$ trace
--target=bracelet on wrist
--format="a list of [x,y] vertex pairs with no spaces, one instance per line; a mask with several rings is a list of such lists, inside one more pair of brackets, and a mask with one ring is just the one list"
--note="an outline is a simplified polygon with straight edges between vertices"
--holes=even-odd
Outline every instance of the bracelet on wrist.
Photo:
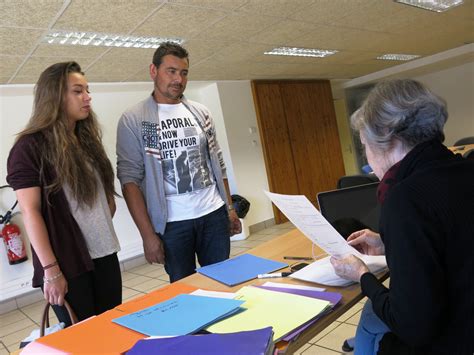
[[233,205],[228,205],[230,206],[227,206],[228,211],[236,210],[235,209]]
[[62,272],[60,271],[59,273],[53,276],[48,278],[44,276],[43,279],[44,283],[46,284],[53,283],[58,279],[63,276]]
[[43,267],[43,270],[46,270],[55,266],[58,265],[58,261],[57,260]]

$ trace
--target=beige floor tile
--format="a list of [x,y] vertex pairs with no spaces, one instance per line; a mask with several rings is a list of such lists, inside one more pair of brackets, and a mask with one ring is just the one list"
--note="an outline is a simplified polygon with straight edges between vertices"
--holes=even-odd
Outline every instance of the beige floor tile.
[[143,294],[143,293],[133,289],[125,287],[123,287],[122,290],[122,301],[124,301],[130,299],[139,295]]
[[1,315],[0,318],[0,325],[9,324],[13,322],[19,321],[26,318],[26,315],[19,310],[15,310]]
[[0,344],[0,355],[6,355],[10,354],[10,353],[5,346],[1,343]]
[[231,256],[235,256],[246,252],[251,248],[244,247],[232,247],[230,253]]
[[131,273],[140,275],[145,276],[150,273],[158,271],[162,273],[165,273],[164,267],[163,265],[155,264],[146,264],[134,268],[127,271]]
[[358,302],[361,303],[363,306],[365,304],[368,299],[369,298],[365,297],[360,301]]
[[388,288],[389,288],[390,284],[390,278],[386,279],[383,283],[384,286]]
[[122,283],[123,286],[130,288],[135,288],[134,286],[138,285],[147,281],[151,280],[151,278],[144,276],[137,276],[133,278],[131,278],[123,282]]
[[351,317],[361,310],[363,308],[363,304],[359,303],[357,303],[351,308],[341,316],[337,319],[337,321],[342,322],[344,322]]
[[21,312],[22,312],[32,319],[40,319],[41,316],[43,312],[45,305],[45,301],[43,300],[38,302],[37,302],[27,306],[21,308]]
[[162,282],[156,285],[158,286],[149,289],[145,291],[147,292],[145,293],[149,293],[156,290],[166,286],[169,285],[169,281],[163,281],[158,279],[155,281]]
[[358,326],[360,318],[361,314],[362,311],[360,311],[345,321],[345,323],[346,323]]
[[304,351],[308,349],[312,346],[314,345],[308,343],[304,345],[299,349],[294,352],[295,355],[301,355]]
[[306,349],[302,354],[305,355],[329,355],[342,354],[341,352],[332,350],[327,348],[322,347],[317,345],[312,345],[312,346]]
[[9,345],[8,347],[7,345],[7,349],[9,350],[9,353],[11,353],[19,349],[19,348],[21,341],[18,341],[14,343]]
[[258,232],[258,234],[273,235],[280,235],[286,232],[286,230],[284,229],[279,228],[275,228],[271,227],[273,228],[267,228],[262,230]]
[[33,321],[28,318],[26,318],[15,322],[7,323],[3,323],[3,321],[0,327],[0,336],[4,337],[33,325],[38,326]]
[[121,273],[122,277],[122,282],[126,281],[133,278],[137,277],[137,275],[133,273],[131,273],[127,271],[124,271]]
[[132,288],[136,290],[141,292],[145,292],[159,288],[161,288],[162,285],[166,283],[165,282],[157,279],[150,279],[146,281],[133,286]]
[[10,351],[16,350],[19,347],[13,348],[12,345],[20,342],[25,338],[30,335],[31,331],[38,328],[39,327],[35,324],[20,330],[12,334],[7,335],[0,338],[0,339],[3,343],[8,349]]
[[319,340],[316,344],[317,345],[340,352],[341,351],[341,347],[345,339],[349,338],[354,336],[356,330],[356,326],[349,324],[343,323],[337,327],[332,331],[328,334]]
[[314,337],[310,340],[309,339],[308,343],[314,344],[322,338],[328,334],[336,328],[342,323],[336,321],[332,323],[321,332]]

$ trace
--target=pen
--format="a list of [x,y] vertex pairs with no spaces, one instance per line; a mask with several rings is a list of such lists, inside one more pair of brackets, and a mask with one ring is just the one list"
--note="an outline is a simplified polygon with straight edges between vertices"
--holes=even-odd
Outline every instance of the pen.
[[282,272],[278,273],[274,273],[262,274],[258,274],[258,276],[256,276],[260,279],[267,278],[276,278],[289,276],[292,273],[290,272]]
[[301,260],[310,261],[314,259],[312,257],[308,257],[292,256],[284,256],[284,259],[291,260]]

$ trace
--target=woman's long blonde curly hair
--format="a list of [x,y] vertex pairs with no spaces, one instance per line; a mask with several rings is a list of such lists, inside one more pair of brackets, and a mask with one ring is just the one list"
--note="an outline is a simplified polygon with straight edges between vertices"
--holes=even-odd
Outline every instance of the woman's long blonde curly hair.
[[82,75],[81,67],[75,62],[64,62],[55,64],[47,68],[41,75],[35,87],[35,95],[32,115],[25,129],[18,134],[18,139],[26,135],[37,133],[41,133],[44,138],[41,145],[42,169],[47,164],[55,169],[56,177],[55,181],[46,187],[48,195],[61,189],[65,184],[69,185],[75,199],[82,205],[92,206],[96,200],[98,192],[98,182],[94,170],[98,173],[102,181],[108,201],[112,200],[115,194],[113,169],[102,144],[102,134],[95,115],[91,109],[88,118],[76,122],[74,131],[68,129],[70,123],[66,114],[66,94],[68,86],[68,77],[70,73],[78,73]]

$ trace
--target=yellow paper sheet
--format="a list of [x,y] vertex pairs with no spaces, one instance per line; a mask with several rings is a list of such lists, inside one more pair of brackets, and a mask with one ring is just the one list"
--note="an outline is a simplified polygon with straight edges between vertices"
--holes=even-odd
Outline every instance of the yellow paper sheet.
[[274,341],[276,341],[299,326],[313,318],[321,312],[328,306],[329,302],[321,300],[287,293],[271,291],[249,286],[245,286],[238,291],[235,299],[244,300],[243,306],[246,310],[225,319],[208,327],[207,330],[214,333],[226,333],[257,329],[272,326],[274,333]]

